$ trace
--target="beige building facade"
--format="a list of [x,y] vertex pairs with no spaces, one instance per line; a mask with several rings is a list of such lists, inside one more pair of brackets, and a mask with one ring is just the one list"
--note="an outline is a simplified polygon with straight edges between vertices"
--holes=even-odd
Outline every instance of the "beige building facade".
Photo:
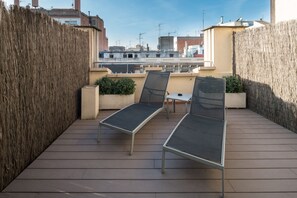
[[89,33],[89,68],[93,68],[92,67],[94,63],[99,61],[99,55],[98,57],[99,51],[99,45],[100,31],[99,29],[92,26],[76,26],[76,28],[80,29]]
[[204,68],[213,68],[213,71],[207,74],[215,73],[217,77],[218,76],[228,75],[232,74],[233,56],[233,32],[243,31],[247,27],[239,26],[213,26],[204,30]]

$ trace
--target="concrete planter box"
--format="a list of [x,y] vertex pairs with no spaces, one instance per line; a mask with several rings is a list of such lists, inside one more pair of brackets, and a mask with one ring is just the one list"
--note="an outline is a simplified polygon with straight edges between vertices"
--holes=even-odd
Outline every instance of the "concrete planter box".
[[101,109],[120,109],[124,107],[134,103],[134,95],[136,94],[132,94],[130,95],[100,95],[99,98],[100,102],[99,107]]
[[226,93],[225,96],[225,104],[226,108],[246,108],[246,93]]
[[82,88],[81,97],[81,119],[96,119],[97,116],[99,112],[99,86],[85,86]]

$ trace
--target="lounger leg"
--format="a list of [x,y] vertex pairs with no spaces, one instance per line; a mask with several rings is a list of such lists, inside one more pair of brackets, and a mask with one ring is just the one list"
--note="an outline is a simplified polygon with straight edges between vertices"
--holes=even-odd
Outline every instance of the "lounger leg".
[[175,98],[173,101],[173,111],[175,114]]
[[130,151],[130,155],[132,155],[134,147],[134,138],[135,134],[132,134],[131,146]]
[[222,198],[224,198],[224,169],[222,169]]
[[99,127],[98,131],[97,140],[98,144],[100,142],[100,138],[101,128],[101,126],[99,122]]
[[168,108],[165,108],[166,114],[167,119],[169,119],[169,112]]
[[166,104],[166,108],[165,108],[167,115],[167,119],[169,119],[169,105],[168,107],[169,100],[167,98],[166,102],[167,100]]
[[162,174],[166,173],[165,172],[165,151],[163,148],[162,153]]

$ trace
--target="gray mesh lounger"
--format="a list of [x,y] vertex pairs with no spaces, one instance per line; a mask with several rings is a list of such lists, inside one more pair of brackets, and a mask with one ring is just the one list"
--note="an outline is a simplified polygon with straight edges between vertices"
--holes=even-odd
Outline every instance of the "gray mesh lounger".
[[194,160],[221,170],[222,172],[222,198],[224,195],[224,166],[225,144],[226,129],[225,112],[225,80],[220,78],[204,77],[197,77],[195,81],[192,97],[191,109],[189,113],[185,115],[175,128],[164,144],[163,146],[162,161],[162,173],[165,173],[165,152],[168,151],[187,158]]
[[111,128],[113,128],[128,134],[132,135],[132,138],[130,152],[131,156],[133,152],[134,142],[134,137],[137,132],[150,120],[161,111],[163,110],[166,91],[169,78],[170,74],[169,72],[160,72],[150,71],[147,76],[144,85],[140,99],[139,103],[133,104],[122,109],[116,112],[103,120],[99,122],[98,142],[100,142],[100,136],[101,126],[105,126]]

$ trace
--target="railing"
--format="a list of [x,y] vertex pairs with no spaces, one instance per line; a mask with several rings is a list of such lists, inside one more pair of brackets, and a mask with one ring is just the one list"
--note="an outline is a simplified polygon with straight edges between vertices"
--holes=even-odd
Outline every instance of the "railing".
[[203,58],[101,58],[100,57],[99,62],[104,63],[110,63],[114,62],[119,63],[200,63],[204,62]]
[[155,70],[168,71],[176,73],[185,72],[196,72],[197,68],[202,67],[214,67],[213,62],[211,61],[205,61],[201,58],[135,58],[131,59],[123,58],[115,58],[111,59],[107,58],[103,58],[98,62],[93,62],[93,68],[103,68],[105,67],[111,69],[113,73],[143,73],[147,70]]

